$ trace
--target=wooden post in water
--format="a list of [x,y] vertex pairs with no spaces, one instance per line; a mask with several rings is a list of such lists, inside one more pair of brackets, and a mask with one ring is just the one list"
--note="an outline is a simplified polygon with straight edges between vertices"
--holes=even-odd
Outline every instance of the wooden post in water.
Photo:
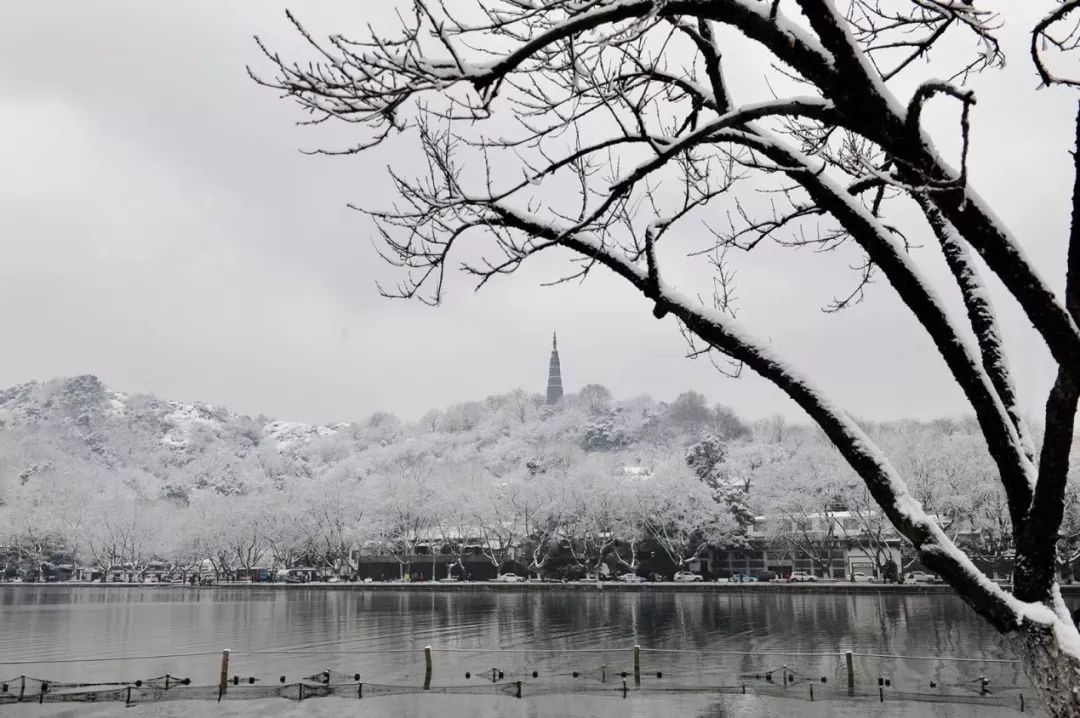
[[429,690],[431,682],[433,665],[432,664],[432,650],[430,645],[425,647],[424,651],[425,653],[425,671],[424,690]]
[[25,679],[27,678],[23,674],[20,678],[20,687],[18,699],[18,702],[22,702],[24,696],[25,690]]
[[640,645],[634,645],[634,676],[635,686],[640,686],[641,678],[640,651]]
[[855,682],[853,663],[853,655],[851,651],[847,651],[846,654],[847,679],[848,685],[848,696],[853,698],[854,694]]
[[228,674],[229,665],[230,649],[224,649],[222,653],[219,683],[219,692],[218,701],[220,702],[226,693],[227,692]]

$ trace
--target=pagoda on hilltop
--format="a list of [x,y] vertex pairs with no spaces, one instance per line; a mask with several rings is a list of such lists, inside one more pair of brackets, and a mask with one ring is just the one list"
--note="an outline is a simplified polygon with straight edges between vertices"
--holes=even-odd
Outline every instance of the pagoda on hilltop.
[[546,397],[546,404],[553,405],[559,402],[563,395],[560,362],[557,346],[557,335],[553,332],[553,344],[550,358]]

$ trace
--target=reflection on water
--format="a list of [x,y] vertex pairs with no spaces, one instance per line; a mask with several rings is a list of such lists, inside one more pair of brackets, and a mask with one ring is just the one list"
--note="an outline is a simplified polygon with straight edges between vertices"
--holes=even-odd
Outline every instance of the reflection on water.
[[[666,685],[732,685],[785,665],[803,675],[835,682],[846,679],[843,659],[834,655],[846,650],[908,656],[949,656],[988,659],[1012,658],[1002,639],[953,596],[908,594],[706,593],[579,591],[410,591],[230,589],[22,586],[0,588],[0,661],[95,658],[99,661],[0,667],[0,678],[23,673],[59,680],[89,681],[171,674],[191,676],[197,684],[215,682],[220,649],[232,649],[232,673],[273,681],[283,674],[290,680],[328,668],[361,675],[369,682],[410,683],[423,679],[423,646],[435,647],[435,684],[460,684],[496,667],[508,676],[529,676],[536,670],[543,681],[577,687],[632,668],[632,645],[643,646],[642,668],[648,680]],[[1007,663],[969,664],[862,657],[855,660],[858,678],[874,684],[883,675],[900,688],[962,684],[984,674],[993,677],[995,688],[1027,684],[1017,666]],[[567,705],[550,696],[522,703],[551,705],[554,712],[527,715],[560,715],[582,705],[628,717],[627,704],[579,696],[565,697]],[[739,701],[708,701],[702,696],[686,696],[684,708],[703,716],[739,715]],[[99,659],[168,654],[176,657],[107,661]],[[656,699],[641,695],[642,707]]]

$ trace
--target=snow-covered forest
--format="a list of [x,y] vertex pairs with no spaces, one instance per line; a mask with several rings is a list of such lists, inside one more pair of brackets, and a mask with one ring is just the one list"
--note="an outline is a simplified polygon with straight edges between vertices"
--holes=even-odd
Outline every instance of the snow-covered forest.
[[[859,480],[817,428],[775,418],[749,423],[691,390],[664,403],[644,396],[617,401],[603,386],[589,385],[548,408],[540,395],[518,391],[431,411],[413,423],[382,412],[353,423],[318,426],[242,416],[217,407],[118,393],[91,376],[22,385],[0,392],[0,545],[8,572],[31,571],[42,563],[76,563],[108,571],[125,564],[138,572],[154,561],[189,568],[209,557],[220,570],[235,571],[261,566],[345,566],[355,548],[403,557],[419,554],[418,543],[435,540],[460,552],[467,541],[498,565],[515,549],[518,562],[537,574],[567,562],[592,570],[603,561],[616,570],[637,570],[645,546],[679,565],[711,546],[740,545],[757,516],[781,517],[797,528],[811,514],[845,509],[860,520],[853,531],[865,537],[893,533]],[[1008,557],[1012,548],[1007,504],[976,423],[968,418],[863,424],[864,429],[895,458],[916,496],[953,536],[978,537],[968,544],[988,562]],[[1080,492],[1075,476],[1070,485],[1060,561],[1072,563],[1080,524]],[[798,543],[799,537],[789,531],[775,540]]]

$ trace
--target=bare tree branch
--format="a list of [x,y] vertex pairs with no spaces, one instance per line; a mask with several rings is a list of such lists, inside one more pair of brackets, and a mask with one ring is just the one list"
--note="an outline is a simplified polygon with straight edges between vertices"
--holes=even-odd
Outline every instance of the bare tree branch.
[[[1045,432],[1040,461],[1038,482],[1029,513],[1029,520],[1022,523],[1017,536],[1018,547],[1030,558],[1020,570],[1028,575],[1020,595],[1027,600],[1040,599],[1050,591],[1054,576],[1054,547],[1064,511],[1064,500],[1077,407],[1080,396],[1080,377],[1075,366],[1062,366],[1059,370],[1046,402],[1045,415]],[[1072,198],[1071,230],[1068,242],[1065,298],[1068,311],[1080,322],[1080,108],[1078,106],[1074,152],[1074,180]]]
[[[1053,570],[1080,368],[1076,217],[1070,242],[1067,299],[1061,303],[1020,251],[1018,242],[973,186],[967,164],[976,97],[962,83],[972,73],[1000,68],[1005,59],[997,39],[1001,19],[965,0],[792,0],[804,17],[793,21],[776,0],[482,0],[471,15],[458,6],[419,0],[396,34],[353,41],[336,35],[319,44],[295,22],[317,56],[312,64],[287,63],[260,44],[277,75],[261,82],[294,98],[316,124],[338,118],[363,128],[368,136],[345,153],[389,141],[399,132],[417,137],[427,165],[417,178],[389,170],[398,201],[392,209],[364,210],[376,223],[379,252],[405,276],[385,294],[439,302],[450,261],[479,286],[517,270],[528,258],[557,247],[572,254],[569,267],[547,283],[580,281],[599,268],[615,273],[649,301],[655,317],[674,316],[695,354],[734,363],[723,370],[736,374],[744,364],[779,387],[812,417],[856,472],[887,518],[976,611],[1003,633],[1015,633],[1049,707],[1059,716],[1080,709],[1074,686],[1080,658],[1067,647],[1079,639],[1057,591]],[[902,479],[864,433],[816,387],[734,321],[734,249],[746,256],[764,242],[819,252],[854,252],[855,287],[836,296],[830,311],[857,304],[876,277],[884,277],[930,340],[974,412],[1002,488],[985,510],[997,513],[1000,544],[1017,548],[1016,597],[1004,594],[981,574],[910,494]],[[1019,408],[997,322],[970,250],[979,254],[1044,340],[1060,371],[1047,405],[1047,428],[1039,468]],[[964,319],[950,317],[917,260],[921,237],[893,210],[905,196],[919,203],[968,310]],[[768,52],[778,87],[762,85],[774,100],[741,104],[725,81],[722,62],[738,56],[728,41]],[[1078,35],[1068,25],[1080,0],[1065,0],[1033,28],[1032,57],[1043,84],[1074,84],[1051,69],[1045,50],[1072,52]],[[944,159],[921,121],[924,105],[939,94],[961,101],[958,168]],[[703,301],[675,291],[664,281],[674,251],[710,264],[714,277]],[[912,76],[921,60],[941,68],[931,52],[956,36],[976,40],[937,80],[909,82],[906,102],[894,95],[895,78]],[[970,330],[979,351],[966,345]]]

